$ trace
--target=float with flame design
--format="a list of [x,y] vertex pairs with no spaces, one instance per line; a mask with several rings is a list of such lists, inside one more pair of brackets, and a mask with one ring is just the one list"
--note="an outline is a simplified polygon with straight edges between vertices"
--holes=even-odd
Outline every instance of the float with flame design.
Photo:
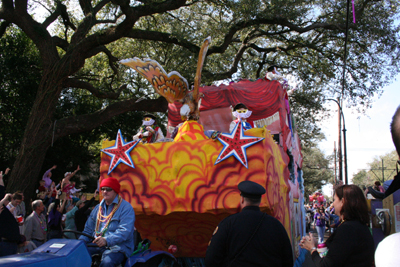
[[[280,220],[286,229],[292,242],[296,258],[299,254],[298,242],[305,233],[302,185],[302,158],[300,150],[300,144],[290,112],[287,92],[278,81],[272,81],[261,79],[255,81],[243,80],[227,85],[199,87],[201,70],[210,39],[206,38],[200,52],[198,67],[193,91],[188,90],[188,82],[177,72],[166,73],[156,61],[148,59],[141,60],[137,58],[120,61],[121,63],[133,68],[145,77],[153,86],[157,92],[168,100],[168,127],[175,127],[185,119],[173,141],[147,144],[138,143],[127,155],[134,168],[125,164],[113,165],[110,173],[110,156],[101,152],[101,180],[111,176],[120,180],[122,197],[133,205],[136,215],[135,226],[142,236],[151,240],[153,249],[167,251],[170,244],[177,247],[176,257],[204,257],[210,239],[215,228],[222,219],[231,214],[239,212],[239,193],[237,186],[241,181],[250,180],[263,185],[268,193],[263,195],[260,208],[264,211]],[[254,144],[244,149],[246,164],[233,157],[217,161],[224,147],[220,142],[207,138],[203,131],[211,130],[227,133],[232,119],[231,106],[242,102],[253,112],[250,118],[256,127],[245,132],[241,136],[252,136]],[[115,141],[104,141],[102,151],[115,145]]]

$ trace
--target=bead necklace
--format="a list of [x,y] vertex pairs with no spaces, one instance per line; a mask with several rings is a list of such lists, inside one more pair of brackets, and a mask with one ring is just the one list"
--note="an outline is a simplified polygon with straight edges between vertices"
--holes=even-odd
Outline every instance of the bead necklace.
[[36,212],[34,212],[38,220],[39,220],[41,231],[44,237],[45,235],[46,237],[46,230],[48,229],[45,229],[45,226],[43,221]]
[[[106,212],[104,211],[103,211],[102,207],[100,204],[99,209],[97,215],[95,233],[96,237],[103,236],[104,236],[105,232],[107,231],[112,218],[116,211],[119,207],[122,201],[122,199],[120,195],[118,198],[118,204],[114,206],[112,210],[109,215],[106,216],[102,215]],[[100,225],[101,223],[105,223],[103,230],[99,231],[100,229]]]

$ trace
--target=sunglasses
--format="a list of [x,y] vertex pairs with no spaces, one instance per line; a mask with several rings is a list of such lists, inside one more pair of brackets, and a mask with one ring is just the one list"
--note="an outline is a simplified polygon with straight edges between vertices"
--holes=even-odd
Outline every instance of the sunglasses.
[[101,191],[111,192],[113,189],[108,187],[105,187],[101,188]]

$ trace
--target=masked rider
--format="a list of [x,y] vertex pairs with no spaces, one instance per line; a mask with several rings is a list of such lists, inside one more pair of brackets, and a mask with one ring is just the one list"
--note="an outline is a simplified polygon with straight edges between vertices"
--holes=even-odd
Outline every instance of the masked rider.
[[253,128],[253,124],[248,122],[247,123],[247,118],[251,117],[252,111],[249,111],[247,107],[244,104],[240,103],[239,103],[234,106],[232,114],[233,114],[233,116],[237,118],[237,119],[231,122],[229,131],[232,132],[232,131],[237,123],[238,123],[240,120],[243,125],[243,129],[246,130]]
[[156,118],[154,115],[150,114],[145,114],[143,117],[143,123],[138,133],[134,136],[133,135],[133,140],[136,140],[142,138],[142,142],[145,143],[153,143],[160,140],[164,138],[164,136],[160,128],[156,124]]

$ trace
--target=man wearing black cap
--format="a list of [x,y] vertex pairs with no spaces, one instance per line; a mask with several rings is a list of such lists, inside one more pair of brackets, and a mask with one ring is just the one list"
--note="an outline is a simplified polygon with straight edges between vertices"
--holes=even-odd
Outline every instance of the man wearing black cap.
[[253,124],[248,122],[247,123],[247,118],[251,117],[252,111],[248,110],[247,106],[241,103],[239,103],[235,105],[232,112],[232,115],[237,118],[237,119],[231,122],[229,131],[231,132],[239,121],[243,124],[243,129],[246,130],[253,128]]
[[293,267],[293,257],[292,250],[289,238],[285,229],[279,221],[273,217],[261,212],[259,207],[261,200],[261,196],[267,191],[260,185],[250,181],[243,181],[238,186],[239,191],[241,192],[240,203],[242,210],[240,213],[229,216],[222,221],[215,230],[206,253],[205,263],[207,267],[222,266],[254,267],[256,266],[287,267]]
[[145,143],[153,143],[164,138],[164,136],[160,128],[156,124],[156,118],[154,115],[150,114],[145,114],[143,117],[143,123],[138,133],[134,136],[133,135],[133,140],[137,140],[138,139],[143,138],[142,142]]

